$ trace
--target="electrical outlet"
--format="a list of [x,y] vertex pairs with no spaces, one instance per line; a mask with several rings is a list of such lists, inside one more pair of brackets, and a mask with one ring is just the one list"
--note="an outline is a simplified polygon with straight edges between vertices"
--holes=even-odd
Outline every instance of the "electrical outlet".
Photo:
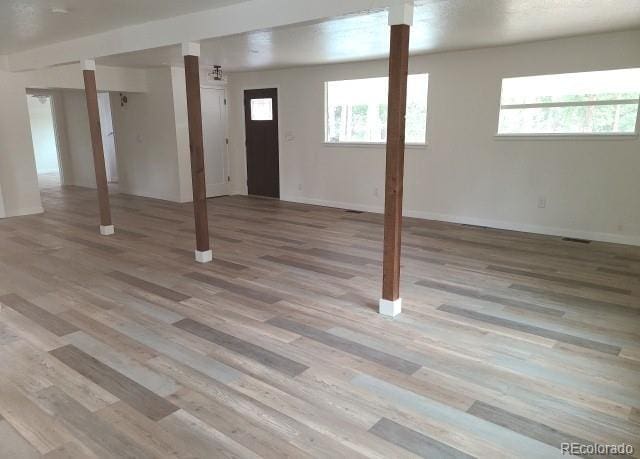
[[544,196],[542,196],[538,198],[538,208],[546,208],[547,202],[547,198]]
[[302,191],[303,189],[303,187],[301,183],[299,183],[298,186],[298,191]]
[[373,191],[373,195],[376,197],[380,196],[379,195],[379,188],[377,187],[375,187]]

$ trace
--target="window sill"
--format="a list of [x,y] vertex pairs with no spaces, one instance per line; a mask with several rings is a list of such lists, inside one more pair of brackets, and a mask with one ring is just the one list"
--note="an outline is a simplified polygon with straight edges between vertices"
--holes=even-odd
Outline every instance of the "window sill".
[[[359,148],[382,148],[386,147],[386,143],[378,142],[379,143],[369,142],[323,142],[323,145],[328,147]],[[430,145],[427,143],[408,143],[404,145],[406,149],[425,149]]]
[[543,134],[495,134],[494,137],[497,140],[577,140],[575,139],[584,140],[602,140],[606,139],[613,140],[630,140],[638,138],[638,133],[575,133],[559,134],[545,133]]

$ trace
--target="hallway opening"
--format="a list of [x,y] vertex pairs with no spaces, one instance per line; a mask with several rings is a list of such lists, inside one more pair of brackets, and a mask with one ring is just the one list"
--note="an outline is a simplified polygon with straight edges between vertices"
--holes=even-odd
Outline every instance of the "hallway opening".
[[62,173],[60,161],[58,145],[57,141],[51,96],[44,94],[27,94],[27,99],[31,130],[39,187],[43,189],[55,187],[60,187],[62,180]]

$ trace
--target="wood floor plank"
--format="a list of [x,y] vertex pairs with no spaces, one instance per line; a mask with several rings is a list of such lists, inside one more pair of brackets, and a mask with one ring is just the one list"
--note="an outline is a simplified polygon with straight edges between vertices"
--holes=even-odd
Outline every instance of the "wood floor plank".
[[633,307],[606,301],[599,300],[577,295],[553,291],[554,290],[514,283],[509,288],[514,290],[533,294],[537,297],[573,307],[588,310],[604,310],[612,314],[636,317],[640,315],[640,307]]
[[455,285],[453,285],[431,280],[423,279],[415,283],[416,285],[444,291],[458,295],[512,307],[520,308],[524,310],[559,317],[564,316],[564,311],[542,306],[516,299],[509,298],[483,292],[476,289]]
[[474,457],[431,438],[416,431],[403,426],[389,419],[383,418],[370,429],[370,432],[388,441],[398,445],[424,458],[463,459],[469,459]]
[[52,355],[85,377],[114,395],[151,419],[157,421],[177,410],[178,408],[163,398],[116,371],[72,345],[68,345],[49,352]]
[[0,339],[0,455],[53,458],[162,457],[186,458],[233,457],[297,458],[326,457],[413,458],[417,457],[544,458],[562,457],[557,442],[629,443],[640,449],[640,283],[640,247],[604,243],[577,244],[556,237],[409,218],[404,218],[402,296],[404,313],[390,321],[377,313],[381,275],[383,215],[244,196],[227,196],[207,200],[216,259],[207,265],[193,263],[192,205],[110,193],[118,231],[107,240],[96,234],[95,190],[51,184],[42,190],[44,214],[0,220],[0,298]]
[[[275,421],[266,416],[262,418],[268,422],[261,423],[256,421],[256,414],[261,415],[255,408],[243,414],[228,404],[223,403],[215,397],[207,397],[202,393],[191,390],[180,392],[172,396],[172,400],[191,416],[207,424],[232,440],[262,457],[276,459],[280,457],[303,458],[309,458],[313,457],[291,441],[291,435],[296,433],[290,429],[281,429]],[[168,424],[167,428],[172,429],[171,425],[177,415],[172,415],[159,422],[163,425]],[[176,431],[181,426],[175,426],[172,431]],[[280,430],[280,435],[274,434]]]
[[163,298],[178,302],[191,298],[189,296],[181,293],[139,278],[119,271],[114,271],[108,274],[108,275],[113,278],[131,285]]
[[580,337],[545,329],[527,324],[505,319],[450,305],[442,305],[438,309],[442,311],[471,319],[480,321],[526,333],[532,334],[574,345],[614,355],[618,355],[621,351],[620,347],[587,339]]
[[325,332],[291,320],[281,317],[277,317],[266,321],[270,324],[288,330],[319,342],[326,345],[357,356],[395,370],[408,374],[414,374],[420,367],[420,365],[388,354]]
[[98,411],[95,415],[102,421],[104,421],[115,427],[116,430],[129,437],[146,450],[150,452],[155,457],[159,457],[177,459],[181,457],[189,457],[189,450],[182,445],[176,437],[162,427],[159,422],[152,421],[133,408],[123,402],[119,401]]
[[118,352],[109,346],[82,332],[76,332],[65,337],[66,342],[73,345],[83,352],[99,361],[162,397],[165,397],[177,390],[176,382],[169,378],[153,371],[124,354]]
[[70,324],[57,316],[52,314],[15,294],[9,294],[0,296],[0,302],[18,312],[58,336],[63,336],[78,331],[76,327]]
[[559,431],[542,423],[534,421],[491,405],[477,401],[469,408],[468,413],[532,438],[557,448],[560,449],[562,443],[576,443],[584,445],[589,445],[594,443]]
[[599,284],[592,282],[583,281],[559,276],[533,272],[522,270],[492,265],[488,265],[487,270],[517,275],[519,276],[546,280],[562,284],[573,287],[583,287],[615,293],[623,295],[630,295],[632,290],[615,287],[608,285]]
[[72,441],[44,455],[44,459],[97,459],[98,457],[95,453],[77,441]]
[[428,417],[433,417],[447,423],[453,428],[463,429],[478,435],[482,435],[491,440],[511,449],[519,457],[559,458],[563,456],[558,449],[547,447],[542,447],[540,442],[486,421],[478,422],[478,418],[461,411],[453,409],[447,406],[384,381],[367,375],[360,375],[353,378],[352,383],[359,387],[364,388],[383,398],[390,400],[405,408],[421,413]]
[[236,284],[216,277],[196,272],[186,273],[185,277],[204,283],[241,296],[271,304],[277,303],[281,298],[267,292],[241,285]]
[[294,377],[308,369],[307,366],[277,354],[261,347],[214,329],[191,319],[183,319],[173,325],[209,341],[225,347],[237,353],[241,354],[288,375]]
[[237,442],[223,434],[205,422],[181,409],[161,421],[161,424],[163,428],[173,433],[176,437],[180,438],[183,449],[188,452],[189,456],[205,458],[207,457],[234,458],[240,457],[250,459],[259,459],[261,456]]
[[25,439],[21,436],[11,427],[9,423],[3,420],[0,415],[0,457],[5,458],[34,459],[41,457],[40,453]]
[[355,265],[357,266],[369,264],[379,265],[381,261],[376,259],[355,255],[322,248],[310,248],[288,247],[282,247],[282,249],[299,253],[342,263]]
[[3,379],[0,379],[0,414],[5,418],[3,422],[7,422],[41,454],[45,454],[71,441],[73,437],[69,431],[55,422],[54,418],[48,414],[30,400],[19,388]]
[[129,323],[115,326],[118,331],[122,333],[175,360],[183,363],[195,370],[202,373],[215,380],[223,382],[229,382],[241,377],[242,373],[237,370],[189,348],[172,341],[166,338],[154,331],[133,323]]
[[303,261],[297,260],[290,257],[276,256],[267,255],[260,258],[270,262],[281,264],[295,268],[313,272],[342,279],[350,279],[354,277],[352,274],[344,273],[337,270],[318,265],[318,264],[307,263]]
[[88,411],[55,386],[41,391],[38,395],[38,401],[50,411],[57,413],[57,420],[76,437],[91,450],[101,457],[113,457],[135,459],[153,457],[152,452],[147,450],[138,444],[131,438],[117,430],[114,426]]

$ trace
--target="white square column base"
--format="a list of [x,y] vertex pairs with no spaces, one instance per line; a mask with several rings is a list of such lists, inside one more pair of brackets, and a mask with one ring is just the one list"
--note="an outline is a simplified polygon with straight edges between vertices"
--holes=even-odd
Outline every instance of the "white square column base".
[[212,250],[201,252],[197,250],[195,252],[195,260],[200,263],[207,263],[211,262],[213,258],[212,251]]
[[380,299],[379,304],[379,314],[390,317],[394,317],[401,313],[402,305],[402,299],[398,298],[397,300],[393,301],[384,299]]
[[114,235],[115,231],[114,225],[110,225],[104,226],[105,225],[100,225],[100,234],[104,236]]

